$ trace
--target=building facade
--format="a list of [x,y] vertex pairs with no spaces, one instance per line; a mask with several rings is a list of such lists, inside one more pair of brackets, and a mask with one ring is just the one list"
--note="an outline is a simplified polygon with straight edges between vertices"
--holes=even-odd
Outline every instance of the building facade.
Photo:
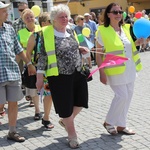
[[[125,0],[102,0],[104,1],[100,0],[70,0],[70,3],[69,1],[68,5],[71,11],[71,14],[74,15],[78,14],[83,15],[84,13],[88,13],[92,11],[93,11],[97,14],[99,13],[106,8],[106,6],[110,3],[115,2],[119,4],[123,7],[123,10],[126,10],[127,6],[127,1]],[[54,0],[54,5],[60,3],[60,2],[67,3],[67,0]]]
[[146,12],[148,15],[150,12],[150,0],[127,0],[128,4],[129,5],[133,5],[135,7],[135,11],[142,11],[143,9],[147,11]]
[[[81,15],[85,14],[83,13],[88,13],[92,11],[93,11],[97,14],[104,10],[109,3],[115,2],[121,5],[124,11],[128,12],[128,7],[132,5],[135,7],[135,11],[140,11],[144,9],[145,9],[148,14],[150,11],[150,0],[102,0],[104,1],[98,0],[28,0],[29,8],[30,8],[35,5],[38,5],[41,9],[43,11],[50,11],[51,7],[53,7],[53,5],[56,5],[60,3],[67,4],[69,7],[71,11],[71,14],[72,16],[80,14]],[[19,17],[18,11],[17,8],[17,4],[19,0],[0,0],[1,1],[5,3],[10,3],[11,1],[12,5],[11,8],[9,10],[9,20],[11,20],[11,21]]]

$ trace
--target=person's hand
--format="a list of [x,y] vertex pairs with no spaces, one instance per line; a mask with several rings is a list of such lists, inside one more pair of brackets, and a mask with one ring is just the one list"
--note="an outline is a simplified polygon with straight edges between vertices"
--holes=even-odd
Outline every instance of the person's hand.
[[104,84],[106,85],[107,83],[107,78],[105,73],[103,72],[101,72],[100,75],[100,81]]
[[43,74],[41,73],[37,73],[37,79],[36,86],[38,91],[40,91],[43,87],[44,84],[43,79]]
[[30,64],[29,66],[28,64],[28,74],[29,76],[37,74],[36,73],[36,69],[34,65]]
[[145,43],[145,39],[144,38],[140,38],[135,41],[136,46],[139,46],[144,44]]
[[86,47],[80,46],[79,49],[80,51],[83,55],[91,51]]

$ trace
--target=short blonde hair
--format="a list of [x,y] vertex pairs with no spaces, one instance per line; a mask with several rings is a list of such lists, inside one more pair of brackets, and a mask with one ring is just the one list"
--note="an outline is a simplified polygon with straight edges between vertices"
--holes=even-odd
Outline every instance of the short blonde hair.
[[41,27],[42,26],[42,22],[50,21],[50,13],[48,12],[44,12],[39,16],[38,20]]
[[58,14],[65,13],[68,17],[69,19],[70,17],[70,11],[68,6],[64,4],[59,4],[56,6],[52,7],[50,14],[50,18],[52,25],[54,20],[58,15],[60,15]]
[[24,22],[24,17],[28,14],[32,14],[34,17],[34,14],[32,10],[28,8],[26,9],[21,13],[21,17],[23,20]]
[[79,22],[80,19],[84,19],[84,16],[80,15],[77,16],[75,21],[78,22]]

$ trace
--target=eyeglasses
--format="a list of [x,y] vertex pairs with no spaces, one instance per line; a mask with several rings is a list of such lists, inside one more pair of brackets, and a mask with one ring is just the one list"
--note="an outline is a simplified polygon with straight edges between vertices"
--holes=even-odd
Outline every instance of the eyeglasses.
[[23,9],[19,9],[20,12],[23,12],[25,10]]
[[119,14],[123,14],[123,11],[114,11],[116,10],[109,12],[115,15]]
[[82,17],[80,20],[84,20]]

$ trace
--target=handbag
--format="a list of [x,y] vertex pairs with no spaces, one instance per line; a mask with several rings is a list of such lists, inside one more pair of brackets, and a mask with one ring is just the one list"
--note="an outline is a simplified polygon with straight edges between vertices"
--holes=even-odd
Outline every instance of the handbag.
[[88,82],[93,80],[93,77],[91,77],[93,76],[89,77],[90,73],[90,70],[88,65],[86,64],[85,63],[82,67],[81,72],[81,74],[85,76],[87,81]]
[[26,65],[24,68],[24,70],[22,74],[22,84],[26,87],[32,89],[36,89],[36,75],[33,75],[29,76],[28,73],[28,69]]

